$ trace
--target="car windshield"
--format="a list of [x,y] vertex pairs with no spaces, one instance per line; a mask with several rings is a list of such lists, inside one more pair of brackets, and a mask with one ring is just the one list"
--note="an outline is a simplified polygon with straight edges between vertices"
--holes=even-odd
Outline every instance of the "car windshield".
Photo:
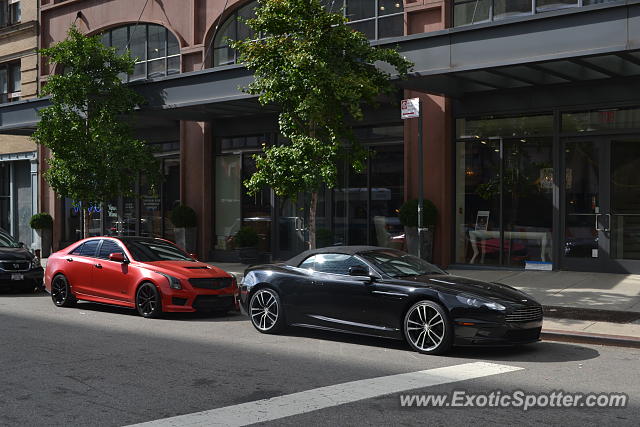
[[363,258],[388,275],[392,277],[398,277],[415,276],[431,274],[446,274],[443,270],[417,257],[398,251],[388,250],[390,251],[372,251],[358,254]]
[[165,261],[193,261],[195,260],[176,246],[168,242],[157,240],[127,240],[123,242],[135,260],[142,262]]
[[16,248],[20,248],[20,244],[8,234],[4,232],[0,232],[0,247]]

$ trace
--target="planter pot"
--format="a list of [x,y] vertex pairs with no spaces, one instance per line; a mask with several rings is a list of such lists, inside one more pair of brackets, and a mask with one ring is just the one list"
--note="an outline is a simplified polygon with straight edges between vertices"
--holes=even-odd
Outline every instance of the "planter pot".
[[406,248],[407,252],[412,255],[417,256],[418,252],[418,234],[417,227],[413,227],[405,226],[404,228],[405,232],[405,236]]
[[48,258],[51,253],[52,241],[52,229],[37,229],[35,230],[37,237],[37,241],[35,246],[40,249],[40,258]]
[[243,248],[238,248],[237,250],[239,255],[240,263],[248,265],[253,265],[258,263],[258,249],[255,247],[247,247]]
[[191,227],[189,228],[175,228],[176,244],[187,252],[190,253],[195,253],[197,250],[197,227]]
[[[422,256],[421,258],[432,263],[433,257],[434,228],[425,228],[422,232]],[[419,243],[417,227],[409,227],[405,226],[405,239],[408,253],[417,257]]]

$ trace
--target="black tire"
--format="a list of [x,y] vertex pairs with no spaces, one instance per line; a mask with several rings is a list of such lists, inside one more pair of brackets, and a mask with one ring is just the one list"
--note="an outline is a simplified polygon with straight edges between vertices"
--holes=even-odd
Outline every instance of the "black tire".
[[52,300],[55,305],[59,307],[71,307],[75,305],[77,301],[75,297],[72,293],[67,279],[64,275],[58,274],[52,279],[51,294]]
[[149,282],[145,282],[139,286],[136,292],[135,303],[137,311],[142,317],[149,318],[158,318],[162,316],[162,305],[160,292],[158,290],[155,285]]
[[279,296],[277,292],[270,288],[261,288],[254,293],[251,297],[248,310],[251,321],[253,325],[259,332],[267,334],[276,334],[283,331],[286,326],[284,310]]
[[446,353],[452,347],[454,330],[447,311],[441,305],[429,300],[423,300],[412,305],[406,313],[403,322],[403,333],[408,344],[416,351],[424,354],[439,355]]

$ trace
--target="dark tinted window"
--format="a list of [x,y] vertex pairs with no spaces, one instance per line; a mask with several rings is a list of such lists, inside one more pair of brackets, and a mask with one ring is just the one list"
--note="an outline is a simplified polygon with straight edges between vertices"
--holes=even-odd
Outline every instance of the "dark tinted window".
[[306,259],[300,266],[300,268],[310,268],[318,272],[347,275],[349,274],[349,268],[358,265],[364,265],[364,263],[351,255],[326,253],[328,254],[318,254]]
[[20,247],[20,245],[13,237],[8,234],[4,232],[0,231],[0,247],[5,247],[16,248]]
[[103,259],[108,259],[111,253],[120,253],[124,255],[124,252],[118,244],[114,241],[108,240],[104,240],[100,249],[97,257]]
[[360,254],[359,255],[391,277],[416,276],[430,274],[446,274],[443,270],[421,259],[403,252],[392,250],[382,250],[378,251],[373,251]]
[[83,256],[91,257],[95,257],[96,251],[99,241],[100,240],[91,240],[84,243],[80,251],[80,255]]
[[195,261],[191,257],[176,246],[168,242],[160,240],[127,240],[123,242],[135,260],[143,262],[162,261]]
[[82,244],[78,246],[69,254],[74,255],[80,255],[82,253],[82,249],[84,245],[85,244]]

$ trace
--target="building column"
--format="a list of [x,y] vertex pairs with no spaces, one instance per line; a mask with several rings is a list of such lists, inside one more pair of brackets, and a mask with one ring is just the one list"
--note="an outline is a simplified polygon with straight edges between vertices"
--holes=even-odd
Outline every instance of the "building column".
[[424,169],[423,179],[424,197],[433,202],[437,209],[438,215],[434,240],[434,262],[439,265],[446,266],[451,262],[451,245],[453,182],[450,101],[445,98],[407,90],[404,98],[420,98],[422,102],[423,126],[423,158],[418,160],[418,119],[409,119],[404,121],[405,159],[405,199],[418,198],[418,162],[421,161]]
[[[448,98],[413,91],[405,90],[405,98],[420,98],[422,102],[424,150],[422,159],[417,159],[418,119],[404,120],[405,150],[405,199],[418,198],[418,161],[422,162],[424,169],[423,181],[424,197],[432,201],[438,210],[438,218],[434,240],[434,248],[433,261],[439,265],[447,267],[451,261],[452,208],[454,195],[452,166],[453,162],[451,104]],[[448,2],[441,0],[404,0],[406,14],[405,31],[406,35],[442,30],[450,25],[450,8]]]
[[198,238],[197,247],[197,254],[202,259],[208,259],[212,248],[213,208],[212,200],[213,192],[212,188],[213,180],[213,155],[210,123],[206,122],[180,121],[180,174],[181,178],[180,187],[181,202],[195,210],[198,219],[197,234]]
[[[38,213],[38,196],[39,192],[38,179],[38,171],[39,163],[37,158],[30,160],[30,170],[31,204],[31,211],[32,215]],[[32,249],[40,247],[40,240],[38,235],[32,228],[31,235],[31,245]]]

